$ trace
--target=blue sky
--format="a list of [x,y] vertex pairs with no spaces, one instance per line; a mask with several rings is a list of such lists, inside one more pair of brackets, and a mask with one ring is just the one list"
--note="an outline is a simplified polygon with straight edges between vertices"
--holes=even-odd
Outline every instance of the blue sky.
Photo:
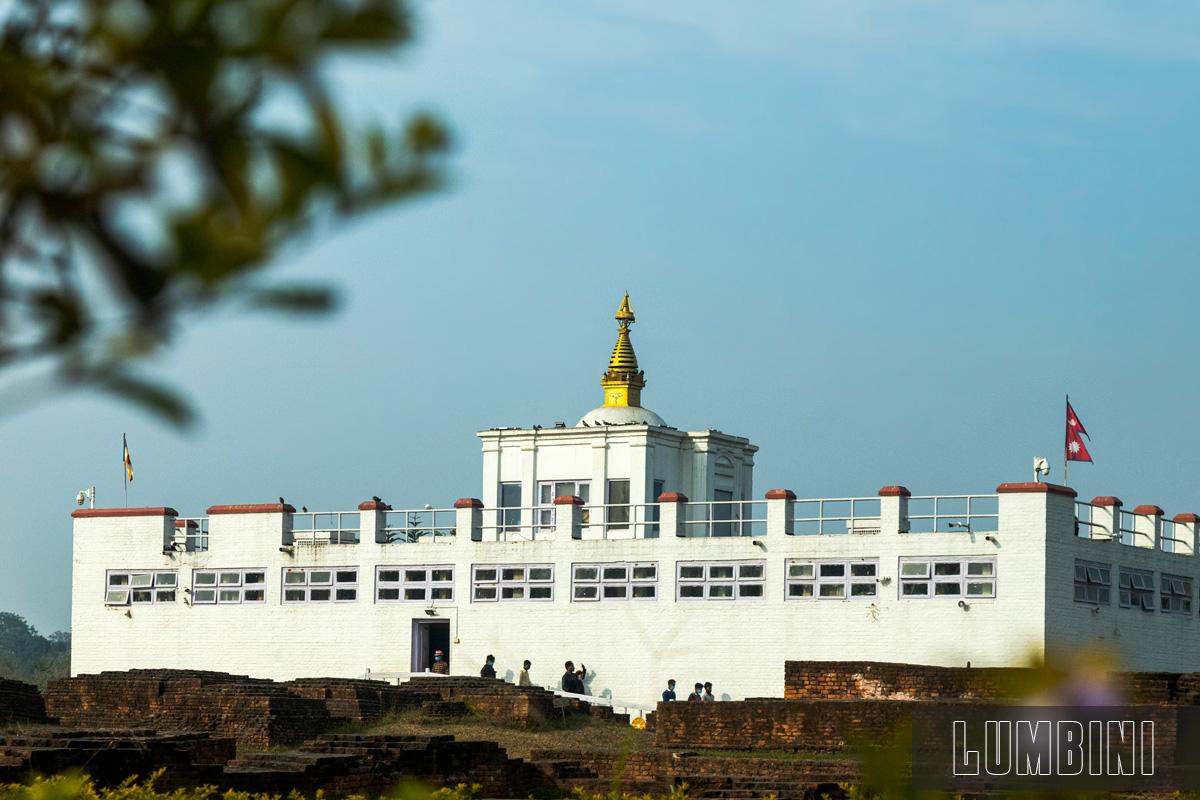
[[393,58],[347,59],[332,70],[340,98],[357,118],[397,121],[414,108],[434,109],[453,126],[458,144],[449,191],[308,242],[279,262],[276,278],[325,276],[342,289],[342,311],[318,323],[224,314],[195,323],[154,367],[187,391],[204,418],[184,434],[106,399],[79,393],[0,422],[9,467],[2,483],[0,609],[18,611],[45,633],[69,625],[70,513],[77,490],[96,483],[102,505],[121,505],[120,440],[127,431],[137,470],[130,505],[169,505],[195,515],[212,503],[287,499],[315,510],[347,509],[374,493],[403,505],[439,504],[480,491],[477,428],[575,420],[601,400],[598,381],[614,337],[613,311],[627,288],[638,316],[632,337],[648,380],[643,402],[679,428],[721,428],[760,444],[756,488],[789,487],[802,497],[870,495],[883,484],[903,483],[919,494],[991,491],[999,481],[1028,479],[1031,457],[1046,454],[1060,480],[1064,392],[1071,392],[1099,463],[1074,467],[1071,481],[1085,497],[1109,493],[1175,511],[1200,510],[1195,260],[1200,248],[1200,8],[1193,3],[716,3],[712,2],[436,2],[419,4],[420,42]]

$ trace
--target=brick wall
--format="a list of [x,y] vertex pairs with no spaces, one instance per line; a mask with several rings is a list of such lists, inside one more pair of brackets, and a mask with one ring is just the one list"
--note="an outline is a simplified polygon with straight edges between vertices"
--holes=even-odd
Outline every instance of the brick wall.
[[47,722],[43,700],[36,686],[18,681],[0,678],[0,724],[17,723],[42,723]]
[[785,666],[784,698],[789,699],[880,699],[903,700],[952,699],[985,700],[1009,698],[1022,694],[1021,689],[1032,677],[1032,670],[1017,668],[963,668],[880,662],[852,661],[786,661]]

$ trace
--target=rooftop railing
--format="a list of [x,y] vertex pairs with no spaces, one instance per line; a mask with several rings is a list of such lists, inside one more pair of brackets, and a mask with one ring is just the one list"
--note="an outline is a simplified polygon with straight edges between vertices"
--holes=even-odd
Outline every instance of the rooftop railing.
[[175,522],[177,532],[183,533],[185,549],[190,552],[201,552],[209,550],[209,517],[178,517]]
[[581,508],[582,520],[582,533],[585,538],[618,539],[641,538],[659,538],[661,511],[658,503],[642,503],[640,504],[618,504],[586,505]]
[[389,544],[398,543],[412,544],[421,543],[452,543],[456,535],[456,509],[421,508],[423,509],[395,510],[385,511],[380,542]]
[[973,532],[997,532],[999,528],[999,496],[995,494],[980,495],[953,495],[910,497],[908,505],[908,533],[920,533],[966,531]]
[[879,497],[863,497],[857,498],[799,499],[792,502],[793,517],[791,534],[796,535],[814,535],[864,533],[879,533],[881,529],[881,505]]
[[1102,508],[1089,503],[1076,500],[1075,506],[1076,514],[1076,535],[1082,538],[1104,540],[1111,540],[1115,538],[1104,518]]
[[484,541],[534,541],[554,538],[556,508],[536,507],[516,507],[484,508],[481,528]]
[[293,544],[325,545],[330,544],[358,544],[360,537],[360,511],[348,511],[346,512],[296,512],[291,515],[291,532]]
[[683,537],[711,537],[762,536],[767,534],[767,501],[708,501],[684,503],[684,513],[681,522]]

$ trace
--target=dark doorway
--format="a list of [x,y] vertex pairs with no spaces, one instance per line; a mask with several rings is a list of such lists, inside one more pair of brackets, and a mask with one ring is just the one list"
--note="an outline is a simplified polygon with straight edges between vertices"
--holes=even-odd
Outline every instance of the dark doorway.
[[412,624],[411,672],[425,672],[432,666],[434,651],[441,650],[446,661],[453,668],[450,649],[450,620],[413,619]]

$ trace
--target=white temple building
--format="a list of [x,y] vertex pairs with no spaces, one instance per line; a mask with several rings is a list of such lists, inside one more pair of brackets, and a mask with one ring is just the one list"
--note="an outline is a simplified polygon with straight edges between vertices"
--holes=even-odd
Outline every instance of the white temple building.
[[135,668],[209,669],[281,679],[425,671],[435,650],[446,652],[452,674],[477,674],[486,655],[495,654],[499,674],[512,679],[529,658],[535,683],[557,687],[566,659],[587,665],[589,692],[649,705],[673,677],[684,695],[695,681],[712,681],[720,698],[780,695],[785,659],[871,660],[962,666],[1022,665],[1035,656],[1057,659],[1086,644],[1111,648],[1129,669],[1185,671],[1200,661],[1196,597],[1196,514],[1167,515],[1153,504],[1126,511],[1114,496],[1081,503],[1068,487],[1034,481],[1002,484],[992,493],[916,497],[899,484],[847,498],[798,499],[788,488],[753,491],[754,444],[716,430],[680,431],[641,404],[645,381],[628,334],[634,315],[627,295],[617,312],[618,338],[602,382],[604,403],[570,426],[482,430],[482,492],[443,509],[394,509],[377,497],[348,511],[301,512],[286,504],[212,505],[204,517],[183,517],[170,507],[82,509],[73,513],[72,673]]

